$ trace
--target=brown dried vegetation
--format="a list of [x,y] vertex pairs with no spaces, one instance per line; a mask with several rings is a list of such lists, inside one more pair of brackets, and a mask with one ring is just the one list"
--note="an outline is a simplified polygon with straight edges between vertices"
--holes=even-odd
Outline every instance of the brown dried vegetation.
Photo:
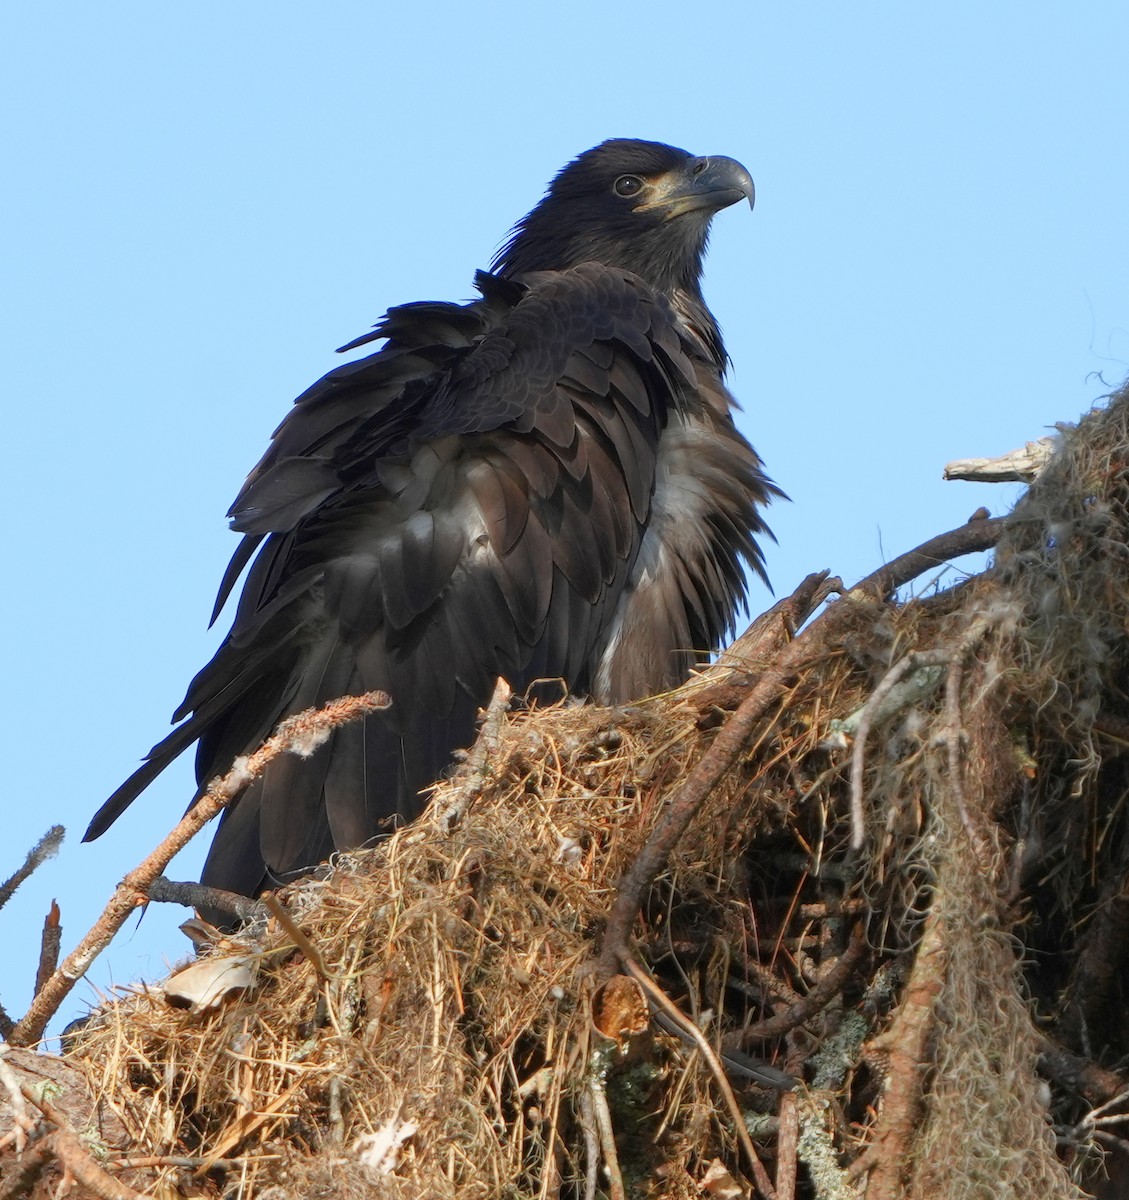
[[[202,1012],[172,1008],[158,991],[139,991],[99,1010],[70,1046],[65,1063],[89,1079],[96,1102],[85,1110],[116,1123],[113,1140],[68,1120],[102,1175],[83,1178],[62,1149],[34,1160],[35,1145],[61,1128],[32,1092],[22,1125],[5,1109],[0,1195],[47,1195],[59,1165],[79,1178],[71,1196],[110,1195],[106,1178],[151,1196],[316,1197],[800,1196],[826,1198],[1076,1197],[1100,1192],[1104,1167],[1120,1168],[1129,1076],[1117,1073],[1129,1050],[1124,983],[1129,956],[1129,788],[1125,752],[1129,747],[1129,390],[1062,435],[1057,454],[1006,521],[972,523],[835,597],[799,635],[793,633],[828,589],[816,577],[759,621],[720,662],[681,690],[616,711],[581,705],[505,714],[486,752],[438,791],[429,816],[280,895],[286,912],[210,950],[253,957],[256,983]],[[898,601],[891,588],[968,545],[995,543],[994,566],[946,591]]]

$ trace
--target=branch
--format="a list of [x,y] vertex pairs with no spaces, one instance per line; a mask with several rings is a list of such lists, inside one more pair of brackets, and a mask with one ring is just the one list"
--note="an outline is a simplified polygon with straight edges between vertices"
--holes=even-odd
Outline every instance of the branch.
[[263,894],[263,903],[313,968],[321,984],[326,983],[332,976],[320,951],[297,925],[293,918],[286,910],[273,892],[268,892]]
[[984,482],[1032,482],[1043,470],[1054,454],[1056,439],[1049,437],[1027,442],[1023,447],[993,458],[973,458],[954,460],[945,466],[942,477],[946,480],[964,480]]
[[850,944],[838,959],[805,996],[788,1008],[752,1025],[728,1035],[723,1043],[727,1049],[745,1047],[752,1041],[786,1034],[816,1015],[842,990],[868,949],[863,924],[855,926]]
[[942,893],[936,890],[902,1003],[889,1028],[871,1041],[870,1049],[887,1053],[888,1063],[880,1116],[870,1146],[848,1169],[852,1179],[871,1171],[866,1191],[867,1200],[897,1200],[904,1195],[902,1188],[911,1138],[916,1130],[934,1020],[934,1009],[947,972],[948,956],[941,916]]
[[922,671],[923,678],[919,686],[905,690],[902,699],[906,705],[926,695],[940,680],[926,674],[930,669],[948,666],[946,704],[950,725],[948,733],[949,763],[955,799],[963,821],[974,845],[979,845],[978,840],[968,821],[960,782],[959,711],[960,664],[989,630],[989,621],[979,617],[957,641],[926,651],[907,654],[889,670],[859,712],[840,724],[839,729],[857,717],[850,773],[851,792],[850,805],[852,831],[851,850],[860,850],[866,837],[863,804],[866,741],[873,725],[890,718],[896,710],[886,702],[892,700],[895,689],[906,673]]
[[700,728],[712,727],[724,721],[723,710],[735,709],[748,694],[751,685],[750,672],[757,671],[795,637],[797,632],[812,614],[830,595],[844,590],[841,580],[823,571],[807,575],[790,597],[780,600],[752,623],[731,646],[720,653],[717,659],[699,678],[704,686],[693,689],[692,698],[704,718],[698,723]]
[[44,1140],[50,1154],[59,1161],[70,1174],[102,1200],[149,1200],[143,1194],[110,1175],[96,1164],[80,1138],[69,1125],[63,1116],[47,1099],[37,1096],[35,1089],[22,1085],[21,1090],[23,1097],[37,1108],[57,1129]]
[[627,1200],[619,1164],[610,1109],[603,1083],[600,1079],[594,1077],[589,1080],[582,1096],[582,1115],[586,1121],[594,1123],[606,1175],[610,1200]]
[[[732,766],[747,743],[760,718],[786,693],[798,673],[829,652],[857,610],[851,600],[884,598],[900,586],[953,557],[990,548],[997,543],[1005,527],[1005,518],[974,521],[930,540],[865,577],[844,598],[825,611],[804,632],[784,647],[773,666],[768,666],[672,798],[667,811],[620,882],[606,927],[603,947],[596,966],[597,978],[606,979],[616,972],[619,962],[631,959],[628,937],[643,897],[699,808]],[[810,585],[810,575],[800,589]]]
[[754,620],[744,632],[728,647],[720,652],[709,673],[713,675],[726,668],[746,669],[758,666],[760,660],[775,653],[794,638],[797,632],[816,609],[832,594],[842,590],[842,581],[825,570],[807,575],[789,597],[783,598]]
[[155,903],[173,903],[192,908],[213,908],[229,914],[242,922],[251,922],[267,918],[267,911],[262,902],[237,893],[189,881],[173,881],[162,875],[152,881],[147,894],[148,901]]
[[476,741],[460,774],[462,778],[459,788],[437,817],[441,829],[450,832],[462,819],[469,807],[481,793],[487,779],[490,760],[497,753],[504,719],[509,707],[512,691],[508,683],[499,677],[496,682],[494,693],[487,709]]
[[338,726],[389,706],[390,698],[382,692],[374,691],[357,696],[342,697],[318,709],[308,709],[281,722],[272,736],[250,756],[237,758],[227,774],[212,781],[199,801],[188,812],[159,846],[119,884],[100,918],[35,996],[25,1017],[13,1028],[9,1039],[13,1045],[28,1046],[38,1041],[63,1000],[129,917],[134,908],[147,902],[148,890],[170,861],[199,831],[266,769],[271,761],[288,751],[308,756]]
[[44,923],[41,938],[40,956],[35,983],[35,994],[40,991],[57,967],[61,944],[62,928],[60,922],[60,910],[56,901],[52,900],[50,909]]
[[712,1046],[696,1023],[685,1016],[640,966],[634,960],[628,959],[623,964],[627,971],[645,991],[656,1007],[691,1038],[708,1065],[729,1111],[736,1134],[748,1161],[758,1190],[768,1200],[775,1200],[775,1191],[749,1135],[744,1115],[729,1084],[724,1068]]
[[877,595],[883,597],[928,571],[936,568],[954,558],[991,549],[998,543],[1007,525],[1007,518],[989,518],[973,520],[946,533],[938,535],[873,572],[858,583],[851,591]]
[[1092,1104],[1104,1103],[1129,1089],[1129,1079],[1067,1049],[1045,1034],[1040,1034],[1039,1065],[1044,1074],[1062,1087],[1080,1096]]
[[798,1170],[799,1113],[797,1095],[793,1092],[782,1094],[780,1104],[776,1160],[776,1188],[778,1200],[795,1200]]
[[43,863],[57,854],[65,835],[65,828],[59,824],[50,828],[27,854],[23,865],[0,886],[0,909],[5,905],[20,885]]

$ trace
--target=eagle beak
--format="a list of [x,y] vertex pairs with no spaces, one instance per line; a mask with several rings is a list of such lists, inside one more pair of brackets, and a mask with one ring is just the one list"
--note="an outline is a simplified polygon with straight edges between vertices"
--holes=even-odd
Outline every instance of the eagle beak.
[[694,211],[706,210],[711,214],[747,198],[751,209],[754,205],[755,193],[754,182],[746,168],[734,159],[722,156],[692,158],[685,166],[658,179],[653,180],[651,198],[646,203],[636,206],[635,211],[665,210],[665,215],[670,218]]

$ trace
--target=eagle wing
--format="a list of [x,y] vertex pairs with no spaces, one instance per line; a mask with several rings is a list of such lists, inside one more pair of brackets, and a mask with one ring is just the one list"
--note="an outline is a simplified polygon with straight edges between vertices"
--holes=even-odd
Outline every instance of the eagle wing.
[[[309,757],[280,757],[224,813],[204,872],[204,882],[246,894],[325,859],[334,848],[357,846],[420,811],[420,791],[447,770],[454,750],[473,741],[475,720],[500,674],[520,691],[540,680],[560,680],[573,692],[589,692],[624,624],[621,610],[653,516],[663,437],[673,419],[700,405],[700,364],[669,303],[628,272],[589,263],[508,282],[480,274],[481,300],[468,305],[420,304],[393,309],[369,337],[388,339],[381,351],[329,373],[298,399],[231,509],[233,527],[244,536],[221,586],[217,610],[251,562],[230,632],[211,662],[196,677],[173,720],[182,721],[96,814],[86,837],[97,837],[169,762],[195,741],[200,786],[257,746],[285,716],[345,694],[383,688],[392,698],[391,708],[339,729]],[[691,625],[700,602],[684,599]]]

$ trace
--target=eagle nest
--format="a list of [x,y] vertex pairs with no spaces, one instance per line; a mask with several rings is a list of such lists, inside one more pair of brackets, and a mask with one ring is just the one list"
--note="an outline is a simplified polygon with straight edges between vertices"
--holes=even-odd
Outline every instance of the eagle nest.
[[[617,710],[578,705],[521,712],[496,700],[476,749],[418,822],[281,894],[239,936],[214,941],[188,974],[99,1008],[58,1060],[11,1049],[0,1063],[8,1094],[1,1194],[47,1196],[62,1169],[79,1196],[384,1197],[782,1197],[1061,1197],[1103,1193],[1102,1173],[1125,1167],[1129,1038],[1122,982],[1129,953],[1129,768],[1129,388],[1060,436],[1054,456],[1007,519],[973,522],[902,557],[850,590],[816,575],[758,620],[720,662],[678,691]],[[994,565],[950,589],[898,600],[897,589],[958,552],[996,545]],[[12,1043],[35,1041],[55,998],[10,1030]],[[124,912],[141,886],[127,879]]]

